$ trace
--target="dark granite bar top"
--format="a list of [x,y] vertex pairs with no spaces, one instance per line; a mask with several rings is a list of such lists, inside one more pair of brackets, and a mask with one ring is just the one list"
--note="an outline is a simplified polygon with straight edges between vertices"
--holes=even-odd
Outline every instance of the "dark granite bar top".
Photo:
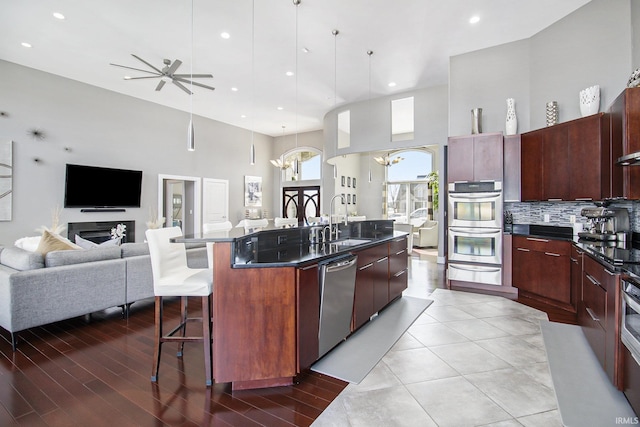
[[271,226],[255,229],[236,228],[226,231],[217,231],[204,234],[187,235],[171,239],[175,242],[191,244],[213,242],[232,242],[233,268],[241,268],[299,266],[320,262],[352,251],[366,249],[408,234],[404,232],[393,231],[393,220],[366,220],[347,224],[339,223],[340,238],[327,243],[314,243],[314,230],[325,228],[326,224],[321,226],[285,227],[275,227]]

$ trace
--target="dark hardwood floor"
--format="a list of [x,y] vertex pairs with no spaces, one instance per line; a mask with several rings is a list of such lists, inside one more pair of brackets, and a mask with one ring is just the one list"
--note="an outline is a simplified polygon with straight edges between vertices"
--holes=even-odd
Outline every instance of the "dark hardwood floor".
[[[187,342],[182,360],[176,357],[177,344],[164,343],[158,383],[150,382],[153,348],[153,300],[133,304],[129,319],[121,319],[119,308],[95,314],[89,323],[83,318],[76,318],[21,332],[17,352],[12,352],[9,334],[2,329],[0,333],[0,426],[14,425],[35,426],[255,426],[309,426],[346,386],[345,382],[312,372],[300,374],[293,386],[246,391],[232,391],[229,384],[216,384],[210,388],[204,386],[204,366],[201,344]],[[166,305],[165,314],[177,322],[179,305],[175,301]],[[189,308],[194,310],[200,305],[193,301]]]

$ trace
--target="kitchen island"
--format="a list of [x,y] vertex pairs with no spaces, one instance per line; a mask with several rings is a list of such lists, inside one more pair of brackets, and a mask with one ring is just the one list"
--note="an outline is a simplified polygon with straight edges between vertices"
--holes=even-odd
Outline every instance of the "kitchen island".
[[216,383],[231,383],[234,390],[290,385],[297,374],[310,367],[319,357],[319,326],[321,296],[319,266],[326,261],[345,254],[352,254],[358,257],[350,332],[367,322],[373,315],[401,296],[407,285],[407,234],[393,231],[393,220],[371,220],[339,225],[340,239],[325,243],[315,241],[319,234],[316,227],[246,229],[240,228],[201,235],[176,238],[175,242],[194,243],[214,243],[212,253],[214,282],[213,335],[212,349],[213,373]]

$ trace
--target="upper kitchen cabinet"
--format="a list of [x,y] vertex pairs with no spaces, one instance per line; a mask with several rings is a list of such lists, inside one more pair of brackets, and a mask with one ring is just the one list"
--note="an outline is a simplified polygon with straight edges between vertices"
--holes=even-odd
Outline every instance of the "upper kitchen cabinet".
[[486,134],[480,134],[464,136],[449,137],[448,142],[448,182],[471,181],[491,180],[498,181],[502,181],[503,177],[503,137],[502,133],[488,133]]
[[[614,162],[621,156],[632,158],[627,163],[638,163],[640,155],[634,157],[633,153],[640,153],[640,88],[626,88],[614,101],[609,109],[611,143],[612,157]],[[621,174],[623,196],[629,199],[640,200],[640,167],[634,166],[623,166],[616,164],[613,169],[614,175],[613,182],[616,183],[616,173]]]
[[521,201],[520,193],[521,179],[521,135],[516,135],[504,136],[504,166],[503,164],[504,172],[503,193],[505,202],[517,202]]
[[612,170],[613,163],[611,146],[609,138],[609,123],[603,113],[593,115],[530,132],[521,135],[521,201],[573,201],[600,200],[621,195],[621,191],[613,178],[614,174]]

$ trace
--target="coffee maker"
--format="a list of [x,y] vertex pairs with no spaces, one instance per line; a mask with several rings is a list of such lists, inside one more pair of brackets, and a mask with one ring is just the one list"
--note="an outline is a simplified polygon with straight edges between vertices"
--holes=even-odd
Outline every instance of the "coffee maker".
[[601,206],[590,208],[583,208],[580,214],[588,219],[587,230],[578,233],[579,238],[583,239],[600,241],[625,242],[630,234],[630,226],[629,213],[626,208],[618,208]]

